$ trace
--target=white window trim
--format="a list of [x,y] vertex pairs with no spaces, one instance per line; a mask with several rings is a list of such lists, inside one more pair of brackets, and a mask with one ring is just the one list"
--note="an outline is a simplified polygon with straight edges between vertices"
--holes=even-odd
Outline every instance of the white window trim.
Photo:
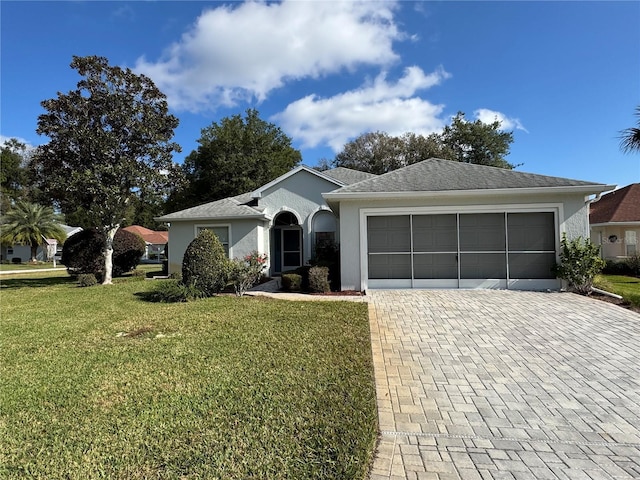
[[[368,283],[367,234],[367,217],[372,216],[404,215],[439,214],[490,213],[524,213],[547,212],[554,213],[556,262],[560,261],[559,255],[560,239],[565,230],[564,207],[563,203],[542,203],[538,204],[519,204],[485,205],[448,206],[389,207],[367,208],[360,208],[360,268],[361,276],[360,280],[361,290],[366,291],[369,287]],[[419,286],[415,285],[411,287],[401,287],[404,288],[414,288]]]
[[232,244],[233,246],[232,237],[232,224],[228,223],[217,223],[213,224],[194,224],[194,239],[200,234],[200,229],[207,228],[217,228],[224,227],[228,228],[228,251],[229,251],[228,255],[230,259],[234,258],[233,253]]

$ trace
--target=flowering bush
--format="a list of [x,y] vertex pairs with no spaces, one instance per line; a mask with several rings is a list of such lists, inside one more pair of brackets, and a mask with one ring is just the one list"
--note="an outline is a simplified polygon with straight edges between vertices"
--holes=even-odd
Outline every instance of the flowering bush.
[[567,281],[570,289],[571,289],[582,295],[590,295],[595,275],[602,271],[606,262],[599,257],[599,247],[593,244],[587,239],[580,237],[569,241],[564,233],[561,241],[560,259],[561,263],[555,267],[555,272],[558,277]]
[[254,251],[242,258],[236,258],[231,261],[231,272],[229,278],[234,287],[235,292],[237,296],[242,296],[245,292],[259,281],[263,271],[266,267],[268,258],[266,254],[261,254],[256,251]]

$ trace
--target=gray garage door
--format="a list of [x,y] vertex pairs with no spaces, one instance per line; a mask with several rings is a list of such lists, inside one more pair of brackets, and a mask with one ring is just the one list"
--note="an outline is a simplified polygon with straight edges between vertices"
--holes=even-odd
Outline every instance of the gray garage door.
[[367,216],[367,227],[368,284],[370,288],[408,287],[457,288],[556,288],[557,283],[551,271],[556,259],[556,234],[554,212],[504,213],[471,213],[415,215]]

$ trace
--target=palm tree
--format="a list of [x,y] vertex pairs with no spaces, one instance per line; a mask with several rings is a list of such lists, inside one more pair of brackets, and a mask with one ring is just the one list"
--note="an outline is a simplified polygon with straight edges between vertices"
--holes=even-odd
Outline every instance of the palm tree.
[[638,127],[633,127],[625,129],[621,133],[621,148],[623,152],[628,153],[636,151],[640,152],[640,105],[636,109],[636,115],[639,119],[638,122]]
[[44,239],[53,238],[57,240],[61,243],[66,239],[66,233],[57,221],[58,217],[51,207],[46,207],[24,201],[19,201],[4,215],[0,221],[0,238],[3,243],[15,244],[16,243],[25,243],[31,246],[31,261],[36,262],[37,249],[39,245],[43,243]]

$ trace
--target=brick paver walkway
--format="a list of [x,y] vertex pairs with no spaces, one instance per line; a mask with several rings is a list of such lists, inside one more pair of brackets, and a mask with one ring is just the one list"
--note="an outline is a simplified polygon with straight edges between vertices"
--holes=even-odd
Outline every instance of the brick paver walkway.
[[369,306],[381,435],[370,480],[395,479],[640,479],[640,315],[612,305],[573,294],[474,290],[431,291],[372,291]]

